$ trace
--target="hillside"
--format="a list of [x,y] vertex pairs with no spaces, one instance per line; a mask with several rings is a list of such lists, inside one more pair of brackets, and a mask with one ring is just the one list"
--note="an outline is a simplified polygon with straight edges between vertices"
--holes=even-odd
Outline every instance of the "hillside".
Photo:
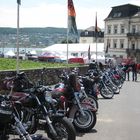
[[[60,43],[65,40],[66,40],[67,34],[67,29],[65,28],[61,28],[47,27],[45,28],[20,28],[19,31],[19,38],[20,46],[23,47],[23,46],[30,47],[45,47],[56,43]],[[0,48],[5,47],[11,47],[15,46],[16,42],[17,33],[17,29],[15,28],[10,28],[0,27]],[[74,43],[75,42],[74,38],[72,35],[71,39]],[[80,35],[80,31],[79,29],[79,33]]]

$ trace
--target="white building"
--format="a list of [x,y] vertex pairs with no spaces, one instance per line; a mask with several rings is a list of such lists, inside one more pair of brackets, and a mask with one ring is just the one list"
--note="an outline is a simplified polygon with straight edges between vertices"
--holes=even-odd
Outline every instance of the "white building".
[[[90,27],[84,30],[80,33],[80,37],[79,42],[82,43],[95,43],[96,42],[96,38],[97,40],[98,43],[103,43],[104,41],[104,33],[98,26],[97,28],[98,32],[96,34],[95,29],[95,27],[93,26]],[[97,38],[96,37],[97,35]]]
[[126,4],[124,5],[123,5],[112,7],[112,9],[108,16],[105,20],[105,24],[104,41],[105,49],[107,53],[108,56],[119,57],[124,58],[133,57],[131,58],[136,58],[139,63],[140,61],[140,6],[138,6],[130,4]]

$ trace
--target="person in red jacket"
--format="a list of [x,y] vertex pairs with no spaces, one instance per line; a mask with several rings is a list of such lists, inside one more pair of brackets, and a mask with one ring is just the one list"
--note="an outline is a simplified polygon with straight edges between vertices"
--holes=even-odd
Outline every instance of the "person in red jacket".
[[137,73],[140,73],[140,63],[137,63]]

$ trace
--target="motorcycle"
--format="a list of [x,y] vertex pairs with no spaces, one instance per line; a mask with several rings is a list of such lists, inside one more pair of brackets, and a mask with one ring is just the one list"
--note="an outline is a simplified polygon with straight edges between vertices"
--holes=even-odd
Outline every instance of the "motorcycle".
[[[18,101],[15,102],[10,99],[10,96],[8,96],[0,95],[0,140],[8,140],[10,134],[14,134],[18,135],[19,138],[16,138],[16,140],[46,140],[48,139],[42,136],[43,135],[39,135],[33,134],[35,135],[30,135],[26,130],[24,126],[21,121],[21,116],[20,111],[22,107],[22,104]],[[14,140],[13,138],[12,140]]]
[[[70,140],[75,140],[76,138],[75,130],[71,122],[61,113],[56,113],[53,107],[53,102],[46,102],[48,101],[46,98],[46,87],[42,85],[35,85],[34,87],[30,88],[26,88],[21,85],[19,86],[23,88],[21,89],[19,88],[17,93],[16,91],[12,92],[12,96],[11,97],[13,101],[19,101],[21,102],[23,107],[22,108],[21,113],[22,111],[22,122],[24,125],[24,126],[29,133],[35,133],[37,130],[39,126],[39,121],[41,120],[45,121],[43,128],[47,133],[48,137],[52,139],[53,140],[63,140],[61,139]],[[26,82],[26,75],[22,73],[20,74],[19,74],[15,77],[14,78],[9,80],[9,84],[8,85],[16,83],[15,81],[18,79],[24,86],[24,82]]]
[[97,93],[100,94],[103,98],[107,99],[109,99],[113,98],[114,94],[114,92],[112,88],[113,87],[110,87],[105,83],[104,76],[102,72],[98,72],[98,74],[96,71],[96,74],[93,70],[89,70],[88,73],[89,76],[91,80],[91,83],[89,84],[93,83],[93,85],[91,86],[89,85],[88,87],[92,90],[90,91],[96,92],[97,95]]
[[63,73],[61,76],[58,76],[61,78],[62,82],[58,83],[54,88],[51,92],[52,98],[53,98],[61,102],[62,103],[57,104],[56,106],[57,110],[64,110],[66,116],[71,119],[76,130],[82,132],[88,132],[95,126],[96,122],[96,110],[90,102],[82,102],[83,100],[83,95],[81,92],[81,87],[77,80],[76,76],[74,73],[66,74]]

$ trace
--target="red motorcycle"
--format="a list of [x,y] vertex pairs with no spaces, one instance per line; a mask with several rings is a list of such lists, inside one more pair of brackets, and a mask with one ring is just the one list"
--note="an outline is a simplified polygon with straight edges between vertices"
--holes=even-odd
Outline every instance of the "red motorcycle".
[[74,73],[70,73],[69,75],[65,74],[59,77],[61,78],[63,82],[60,83],[55,86],[53,90],[49,91],[49,94],[51,91],[51,96],[58,101],[59,101],[59,104],[56,105],[57,110],[62,111],[64,111],[66,116],[71,119],[71,120],[77,131],[84,132],[88,132],[95,126],[96,122],[96,110],[90,102],[82,102],[84,98],[85,98],[81,92],[81,86],[77,79],[76,74]]

